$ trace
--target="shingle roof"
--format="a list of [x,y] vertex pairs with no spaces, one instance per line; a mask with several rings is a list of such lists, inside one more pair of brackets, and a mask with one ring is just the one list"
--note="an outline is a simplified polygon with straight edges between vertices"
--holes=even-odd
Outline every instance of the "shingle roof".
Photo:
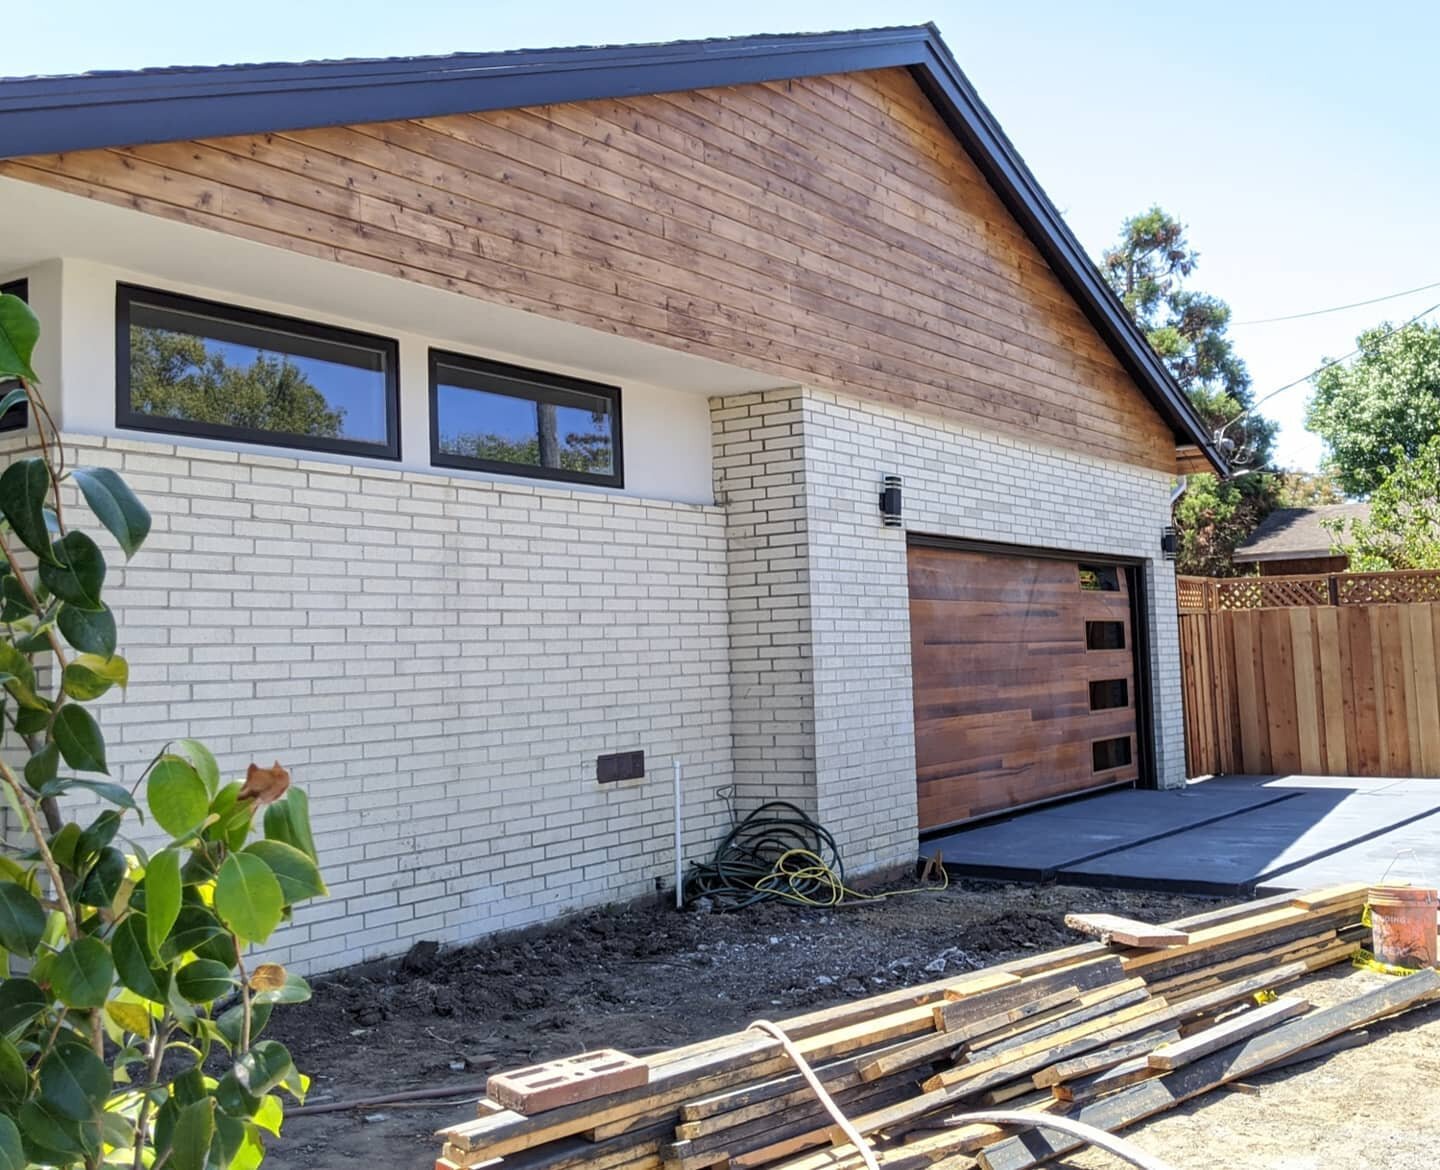
[[933,24],[923,26],[587,48],[565,48],[441,56],[161,69],[0,80],[0,158],[312,127],[419,118],[891,68],[907,69],[1157,412],[1169,423],[1178,444],[1196,446],[1222,474],[1229,468],[1206,427],[958,66]]
[[1235,551],[1232,560],[1242,563],[1278,560],[1317,558],[1332,555],[1334,535],[1325,525],[1325,521],[1349,521],[1369,517],[1368,503],[1348,503],[1307,508],[1292,508],[1278,509],[1270,514]]

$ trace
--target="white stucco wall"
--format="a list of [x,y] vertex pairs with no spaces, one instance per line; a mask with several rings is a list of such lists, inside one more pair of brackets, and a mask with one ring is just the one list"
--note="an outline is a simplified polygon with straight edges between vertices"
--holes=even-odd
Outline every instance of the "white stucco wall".
[[[597,370],[542,361],[528,355],[475,345],[462,336],[418,333],[397,327],[394,321],[411,315],[392,300],[375,301],[375,315],[366,319],[337,315],[319,300],[288,301],[240,296],[224,288],[185,282],[84,259],[67,258],[6,271],[0,279],[28,278],[31,302],[42,322],[42,344],[36,363],[51,407],[66,432],[99,436],[147,433],[117,429],[115,409],[115,284],[132,283],[395,338],[399,347],[401,460],[397,461],[299,451],[306,460],[430,472],[427,350],[434,347],[611,384],[614,376]],[[705,504],[712,501],[710,424],[707,394],[628,379],[621,384],[626,483],[620,494],[638,498]],[[529,483],[523,478],[455,470],[454,477],[494,482]],[[235,443],[177,436],[175,441],[187,446],[234,449]],[[248,443],[245,449],[282,456],[298,454],[293,448]]]

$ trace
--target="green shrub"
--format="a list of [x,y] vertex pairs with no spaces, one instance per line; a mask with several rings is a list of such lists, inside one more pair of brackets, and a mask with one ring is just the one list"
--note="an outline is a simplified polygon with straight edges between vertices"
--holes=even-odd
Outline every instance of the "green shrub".
[[[266,941],[299,901],[326,894],[311,837],[306,799],[282,769],[252,769],[245,783],[223,781],[213,755],[197,740],[179,739],[163,746],[139,776],[111,777],[103,734],[90,704],[129,680],[113,615],[102,598],[107,569],[103,551],[62,506],[61,484],[70,481],[128,559],[141,547],[150,530],[150,514],[111,468],[65,468],[55,427],[36,392],[31,357],[40,329],[24,301],[0,295],[0,380],[12,388],[0,398],[0,414],[28,401],[40,455],[12,461],[0,475],[0,720],[4,720],[0,783],[23,841],[7,841],[0,865],[0,1170],[34,1165],[176,1170],[249,1170],[264,1159],[263,1132],[279,1134],[283,1092],[302,1100],[307,1084],[281,1043],[260,1038],[275,1005],[307,1001],[309,986],[276,964],[246,965],[247,948]],[[83,824],[60,813],[65,798],[98,813]],[[130,834],[144,824],[148,849]]]

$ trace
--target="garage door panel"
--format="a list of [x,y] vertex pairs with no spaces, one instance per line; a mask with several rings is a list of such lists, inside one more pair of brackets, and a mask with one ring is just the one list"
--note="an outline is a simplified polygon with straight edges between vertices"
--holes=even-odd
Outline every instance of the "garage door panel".
[[1129,599],[1124,571],[1072,561],[916,546],[910,549],[911,629],[918,798],[921,828],[933,828],[1027,803],[1137,778],[1135,675]]

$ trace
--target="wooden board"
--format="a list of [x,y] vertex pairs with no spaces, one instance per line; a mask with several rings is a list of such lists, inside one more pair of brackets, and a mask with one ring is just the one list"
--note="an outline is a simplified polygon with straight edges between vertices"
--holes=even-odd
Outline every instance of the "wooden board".
[[1174,472],[1175,439],[908,73],[897,69],[610,100],[34,157],[0,163],[0,174],[313,256],[760,371],[769,376],[923,409],[1060,448]]
[[1065,919],[1066,926],[1083,934],[1101,938],[1119,945],[1148,949],[1161,948],[1184,944],[1190,941],[1189,932],[1150,924],[1115,915],[1094,913],[1096,914],[1068,914]]
[[[1257,1037],[1242,1041],[1178,1070],[1150,1080],[1063,1115],[1115,1132],[1224,1083],[1254,1073],[1347,1031],[1440,995],[1440,972],[1423,971],[1383,986],[1372,992],[1281,1025]],[[978,1159],[984,1170],[1024,1170],[1084,1145],[1080,1140],[1051,1131],[1037,1130],[1019,1139],[1006,1139],[982,1151]]]
[[[1124,571],[1112,568],[1115,590],[1082,589],[1080,564],[1070,561],[912,545],[908,554],[917,782],[920,828],[931,829],[1048,798],[1134,780],[1139,776],[1135,705],[1136,681],[1129,599]],[[1119,624],[1125,648],[1087,650],[1086,624],[1093,621]],[[1097,770],[1093,744],[1109,739],[1125,741],[1130,762]],[[1125,705],[1092,710],[1091,682],[1124,685]]]
[[1147,1056],[1150,1068],[1164,1071],[1173,1070],[1247,1037],[1252,1036],[1277,1024],[1303,1014],[1311,1008],[1309,1002],[1297,996],[1287,996],[1242,1012],[1220,1023],[1170,1044],[1161,1047]]

